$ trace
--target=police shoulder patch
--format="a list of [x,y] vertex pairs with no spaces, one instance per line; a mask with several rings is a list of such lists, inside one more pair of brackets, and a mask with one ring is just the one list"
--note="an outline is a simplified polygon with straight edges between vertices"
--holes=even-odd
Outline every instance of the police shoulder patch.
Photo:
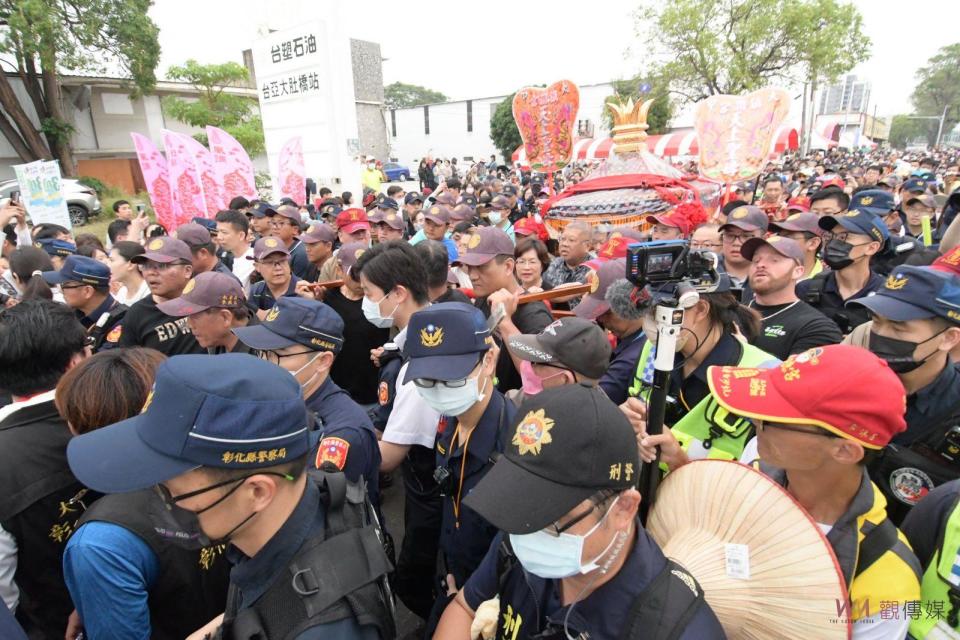
[[386,406],[390,400],[389,387],[388,382],[384,381],[380,383],[378,389],[378,401],[381,406]]
[[117,343],[122,335],[122,325],[119,324],[114,327],[108,333],[105,337],[105,341],[111,343]]
[[315,467],[320,468],[324,463],[329,462],[336,466],[339,470],[343,470],[346,462],[350,445],[347,441],[337,437],[330,437],[321,439],[315,461]]

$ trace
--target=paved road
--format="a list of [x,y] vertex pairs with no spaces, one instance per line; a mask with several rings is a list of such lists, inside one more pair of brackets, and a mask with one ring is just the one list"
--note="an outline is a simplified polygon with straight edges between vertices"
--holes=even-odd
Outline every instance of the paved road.
[[[404,532],[403,507],[404,501],[403,494],[404,490],[401,471],[398,469],[393,472],[393,485],[385,489],[381,488],[381,507],[390,532],[394,538],[395,547],[398,552],[401,547]],[[412,613],[397,599],[397,617],[398,639],[403,640],[418,640],[422,638],[421,619]]]

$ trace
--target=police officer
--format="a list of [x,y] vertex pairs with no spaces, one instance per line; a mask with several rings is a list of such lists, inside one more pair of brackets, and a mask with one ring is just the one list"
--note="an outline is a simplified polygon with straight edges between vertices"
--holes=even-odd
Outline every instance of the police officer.
[[860,191],[852,197],[850,211],[865,211],[882,219],[890,232],[887,246],[872,258],[871,265],[872,270],[882,276],[888,275],[893,269],[909,260],[913,261],[923,254],[929,255],[925,262],[930,262],[938,256],[935,251],[926,249],[915,234],[906,233],[906,215],[899,211],[892,195],[880,189]]
[[960,279],[953,275],[928,268],[903,265],[896,268],[875,295],[850,303],[871,312],[873,316],[868,348],[891,366],[907,390],[906,431],[894,437],[891,444],[870,467],[872,476],[886,495],[891,518],[898,524],[911,507],[936,486],[960,476],[960,370],[948,355],[960,342]]
[[215,358],[197,354],[172,358],[159,367],[154,388],[141,415],[71,439],[67,453],[71,468],[83,484],[106,493],[122,493],[156,486],[172,518],[196,540],[229,543],[226,553],[232,564],[230,593],[222,624],[223,637],[242,638],[330,637],[368,640],[394,638],[393,624],[381,585],[390,566],[372,528],[352,526],[348,515],[358,515],[351,491],[345,493],[342,474],[307,475],[307,459],[314,449],[313,420],[302,399],[300,384],[284,370],[246,354],[225,354]]
[[173,317],[186,317],[188,326],[199,345],[213,355],[231,352],[240,353],[250,353],[250,347],[239,340],[231,329],[257,322],[246,303],[243,290],[235,276],[216,272],[205,272],[194,277],[183,290],[180,297],[159,303],[157,309]]
[[[726,637],[693,577],[665,556],[639,523],[637,512],[641,497],[635,486],[640,465],[633,430],[616,406],[596,387],[578,384],[545,391],[525,401],[511,423],[505,453],[465,500],[465,504],[502,531],[491,545],[482,562],[444,612],[435,638],[467,637],[475,615],[493,621],[497,638],[646,638],[653,627],[665,631],[664,637],[710,639]],[[673,595],[649,612],[642,605],[664,596],[666,587]],[[499,595],[499,603],[488,603]],[[495,616],[484,615],[491,608]]]
[[59,271],[44,272],[43,277],[48,284],[54,285],[59,284],[65,303],[74,309],[81,323],[87,331],[88,341],[94,352],[117,347],[123,330],[122,323],[129,307],[116,301],[110,293],[110,268],[97,260],[83,256],[71,255],[65,259],[63,265]]
[[482,312],[469,304],[459,302],[437,303],[411,316],[406,345],[409,361],[403,382],[413,381],[421,397],[441,415],[436,450],[436,469],[434,475],[443,497],[437,573],[439,596],[427,628],[429,633],[449,599],[479,565],[497,529],[471,510],[462,506],[462,502],[489,469],[496,454],[504,449],[506,431],[516,408],[495,388],[494,379],[498,352]]
[[865,209],[852,209],[844,215],[820,217],[818,225],[827,232],[822,257],[831,271],[797,283],[796,288],[797,296],[835,322],[843,334],[848,334],[857,326],[867,321],[868,317],[865,312],[853,307],[845,307],[846,302],[867,296],[876,291],[883,283],[883,279],[871,269],[871,259],[888,246],[889,234],[887,227],[880,219]]
[[343,345],[344,323],[338,314],[326,304],[301,298],[281,298],[262,322],[254,326],[237,328],[232,331],[240,341],[258,351],[261,357],[288,370],[300,385],[308,409],[314,413],[322,436],[320,446],[313,461],[317,469],[325,462],[330,462],[356,483],[363,476],[372,505],[379,506],[378,472],[381,458],[376,436],[368,414],[328,376],[334,361]]

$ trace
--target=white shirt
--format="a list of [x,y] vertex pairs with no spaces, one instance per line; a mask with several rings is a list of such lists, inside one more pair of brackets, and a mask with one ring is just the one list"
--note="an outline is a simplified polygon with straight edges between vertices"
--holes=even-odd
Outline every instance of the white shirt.
[[[17,568],[18,552],[16,540],[11,534],[0,527],[0,597],[11,611],[15,611],[19,601],[19,589],[14,579]],[[15,402],[0,408],[0,423],[12,414],[23,408],[53,400],[55,395],[55,390],[50,390],[20,402]]]
[[[400,384],[404,377],[408,366],[405,362],[398,373],[394,404],[383,433],[382,441],[404,446],[417,445],[434,448],[440,414],[429,406],[418,393],[412,380],[405,384]],[[393,341],[402,349],[406,338],[406,327],[396,335]]]
[[119,303],[130,306],[149,295],[150,295],[150,290],[146,281],[144,279],[136,292],[131,295],[129,294],[125,285],[120,288],[114,297]]
[[250,277],[254,270],[254,261],[248,257],[253,258],[253,248],[249,246],[247,250],[243,255],[234,257],[232,271],[240,282],[245,292],[249,292],[250,282]]

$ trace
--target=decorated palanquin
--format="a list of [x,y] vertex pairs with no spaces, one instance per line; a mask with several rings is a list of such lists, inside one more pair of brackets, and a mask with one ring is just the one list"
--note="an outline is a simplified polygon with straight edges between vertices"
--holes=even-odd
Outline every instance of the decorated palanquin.
[[718,208],[722,185],[693,176],[686,176],[665,161],[649,152],[646,145],[647,114],[653,100],[635,102],[631,99],[625,104],[608,104],[613,116],[613,153],[582,180],[544,202],[540,210],[548,227],[556,234],[568,223],[577,219],[594,225],[603,224],[648,230],[647,215],[665,213],[678,207],[698,211],[693,217],[704,218]]

